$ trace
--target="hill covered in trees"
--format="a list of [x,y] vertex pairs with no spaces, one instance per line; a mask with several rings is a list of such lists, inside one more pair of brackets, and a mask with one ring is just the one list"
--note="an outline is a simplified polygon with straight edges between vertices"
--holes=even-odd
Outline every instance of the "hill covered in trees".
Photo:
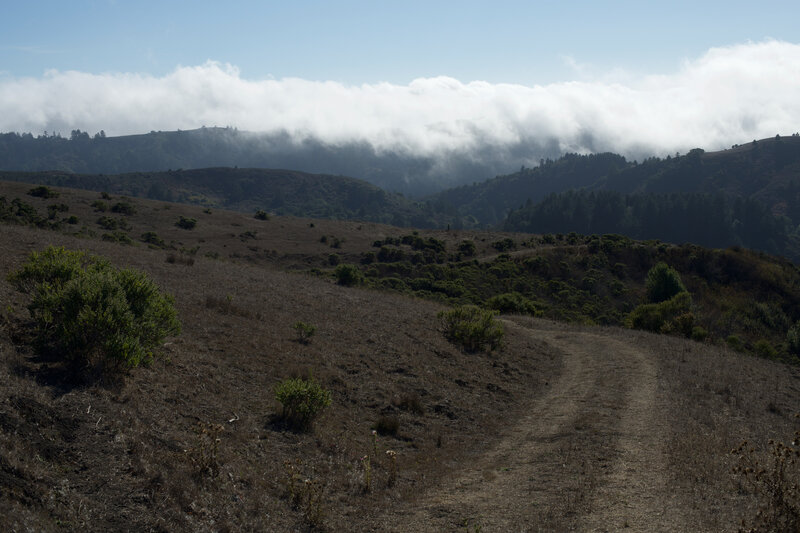
[[[20,171],[45,171],[56,170],[76,173],[109,174],[215,167],[283,168],[312,173],[353,176],[389,190],[413,196],[429,194],[460,184],[483,180],[513,168],[519,157],[494,149],[477,149],[469,153],[438,153],[434,155],[418,155],[402,150],[378,150],[368,142],[352,142],[332,144],[310,137],[299,139],[285,133],[264,134],[240,131],[234,128],[208,128],[185,131],[154,131],[147,134],[109,137],[102,132],[93,135],[74,129],[68,138],[55,134],[38,135],[13,133],[0,134],[0,169]],[[536,153],[559,154],[557,147],[527,146]]]
[[555,160],[542,160],[536,168],[523,168],[516,173],[497,177],[478,184],[458,187],[437,194],[428,199],[442,210],[462,218],[466,224],[491,225],[501,222],[510,211],[522,207],[527,201],[538,203],[551,194],[565,192],[571,189],[606,190],[628,194],[639,193],[688,193],[721,194],[733,198],[751,198],[760,202],[774,215],[785,215],[796,225],[800,223],[800,137],[796,134],[789,137],[778,137],[735,146],[728,150],[707,153],[701,149],[695,149],[684,155],[649,158],[641,162],[627,160],[620,155],[608,153],[587,155],[567,154]]
[[622,234],[638,239],[656,239],[676,243],[692,243],[708,247],[742,246],[798,259],[797,239],[787,218],[774,216],[763,203],[748,197],[731,198],[722,194],[688,193],[663,193],[625,194],[614,191],[597,191],[577,190],[548,196],[542,201],[511,212],[502,227],[507,231],[530,232],[535,231],[561,233],[600,234],[609,233]]
[[340,176],[310,174],[297,171],[222,167],[190,170],[172,170],[164,172],[140,172],[116,175],[90,174],[76,174],[61,172],[0,172],[0,179],[83,189],[146,198],[230,209],[245,212],[264,210],[276,214],[347,220],[353,219],[388,223],[403,226],[431,227],[446,222],[421,204],[408,200],[401,195],[390,193],[361,180]]
[[[410,190],[420,191],[418,180],[428,180],[424,188],[441,187],[435,172],[446,172],[451,183],[469,180],[483,163],[466,170],[457,162],[445,169],[438,161],[378,152],[368,145],[326,146],[309,139],[298,144],[286,136],[260,136],[231,129],[205,128],[187,132],[155,132],[145,135],[112,138],[75,131],[68,140],[58,136],[0,135],[0,167],[21,169],[60,168],[68,170],[43,172],[0,171],[0,178],[94,190],[245,211],[264,209],[277,214],[383,222],[400,226],[470,228],[501,227],[508,231],[597,234],[616,233],[638,238],[716,247],[742,246],[800,259],[797,228],[800,224],[800,135],[759,140],[714,153],[695,149],[686,154],[630,162],[618,154],[567,154],[557,159],[542,159],[538,166],[470,185],[452,188],[414,202],[386,191],[402,180]],[[246,168],[270,163],[293,169],[315,167],[326,174],[312,175],[295,171]],[[369,175],[371,183],[335,175],[338,171],[357,176]],[[230,166],[184,170],[179,167],[216,163]],[[101,174],[86,174],[87,169],[110,169]],[[123,169],[137,171],[110,175]],[[489,160],[479,153],[475,160]]]

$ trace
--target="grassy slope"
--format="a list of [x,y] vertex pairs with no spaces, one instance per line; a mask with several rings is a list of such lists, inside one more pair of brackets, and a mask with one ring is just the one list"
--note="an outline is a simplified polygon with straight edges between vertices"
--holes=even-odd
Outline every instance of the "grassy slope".
[[[536,329],[559,328],[567,336],[578,329],[533,320],[533,333],[509,322],[506,346],[498,354],[465,354],[444,340],[434,319],[440,305],[402,295],[339,287],[329,279],[285,271],[326,267],[331,251],[355,261],[376,240],[405,232],[376,224],[283,218],[262,221],[238,214],[135,199],[137,214],[127,218],[132,237],[155,230],[175,251],[101,241],[92,206],[97,194],[66,190],[54,201],[27,197],[24,184],[3,184],[3,195],[22,198],[42,211],[51,202],[62,202],[87,225],[82,237],[25,227],[2,225],[0,272],[17,268],[29,252],[54,244],[91,250],[121,265],[143,269],[175,297],[185,331],[165,346],[164,355],[148,368],[137,369],[121,384],[107,388],[69,385],[55,362],[42,360],[31,349],[24,299],[3,280],[0,378],[0,514],[11,528],[109,530],[297,530],[316,520],[286,501],[285,461],[294,461],[300,474],[322,485],[323,527],[332,530],[381,530],[388,523],[403,525],[408,507],[424,506],[428,490],[480,460],[565,372],[566,353],[536,334]],[[674,467],[664,483],[676,509],[689,517],[693,531],[733,527],[742,508],[753,505],[753,498],[735,494],[725,453],[742,435],[759,442],[788,435],[792,413],[800,410],[797,370],[767,361],[747,358],[697,343],[647,334],[591,329],[646,348],[658,367],[659,404],[653,416],[667,423],[665,455]],[[333,405],[311,434],[292,434],[275,425],[271,387],[283,377],[308,371],[333,392]],[[562,489],[595,491],[605,480],[595,465],[596,485],[574,484],[587,464],[569,447],[562,456],[572,476],[545,488],[551,505],[537,516],[553,530],[577,524],[593,511],[580,500],[559,503]],[[399,437],[378,437],[379,456],[388,448],[398,451],[399,481],[387,488],[387,461],[373,459],[373,491],[364,495],[361,457],[372,453],[370,427],[385,414],[399,417]],[[199,421],[223,424],[219,447],[220,477],[213,479],[197,474],[189,452],[201,444],[193,429]],[[493,260],[491,244],[503,235],[420,233],[447,241],[450,250],[466,236],[477,241],[480,260]],[[299,319],[317,326],[319,332],[307,346],[295,342],[291,325]],[[586,424],[566,429],[564,438],[598,446],[593,431],[573,434]],[[445,529],[459,530],[470,516],[456,513],[443,521]],[[198,219],[194,231],[174,227],[179,215]],[[407,401],[417,398],[425,412],[409,410]]]

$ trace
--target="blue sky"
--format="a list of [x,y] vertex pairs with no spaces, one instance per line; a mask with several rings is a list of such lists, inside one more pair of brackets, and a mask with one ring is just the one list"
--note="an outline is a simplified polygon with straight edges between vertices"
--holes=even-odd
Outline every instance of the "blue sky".
[[464,82],[478,80],[529,85],[568,81],[621,69],[638,75],[675,71],[685,59],[697,57],[712,47],[771,39],[798,42],[799,2],[640,1],[584,2],[466,1],[453,2],[419,1],[262,2],[252,1],[39,1],[6,3],[0,23],[0,70],[7,76],[40,76],[48,69],[71,70],[94,73],[128,72],[164,75],[179,66],[198,65],[211,60],[237,65],[243,77],[250,79],[297,77],[316,81],[333,80],[351,84],[385,82],[403,84],[420,77],[449,76]]
[[719,149],[758,138],[792,134],[800,129],[800,1],[569,2],[475,1],[371,1],[318,2],[61,0],[4,3],[0,25],[0,131],[68,133],[73,129],[119,135],[210,126],[234,126],[245,131],[286,132],[298,138],[314,137],[332,144],[365,140],[377,148],[426,154],[557,143],[561,151],[612,151],[632,157],[669,154],[694,148]]

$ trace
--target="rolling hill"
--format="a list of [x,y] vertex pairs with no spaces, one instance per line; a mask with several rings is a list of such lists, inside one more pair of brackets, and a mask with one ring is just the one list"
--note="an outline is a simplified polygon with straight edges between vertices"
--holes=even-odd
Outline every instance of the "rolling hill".
[[556,160],[543,160],[539,166],[471,185],[444,191],[431,197],[430,201],[464,217],[474,217],[479,225],[492,225],[501,222],[511,210],[519,209],[529,201],[534,204],[543,200],[549,195],[575,189],[613,191],[625,194],[654,194],[687,193],[720,194],[733,198],[753,199],[762,203],[773,214],[787,216],[795,225],[800,223],[800,197],[796,194],[800,183],[800,136],[795,135],[788,137],[778,137],[735,146],[728,150],[707,153],[701,149],[695,149],[684,155],[669,156],[664,159],[653,157],[640,162],[630,162],[615,154],[567,154]]
[[[374,223],[275,216],[267,220],[236,212],[61,188],[43,190],[19,182],[2,182],[0,365],[0,517],[10,530],[158,531],[329,530],[389,531],[542,530],[720,531],[753,521],[759,506],[768,504],[766,492],[729,472],[743,458],[729,453],[744,438],[754,443],[754,456],[769,462],[769,439],[790,439],[800,407],[799,367],[736,352],[755,348],[745,333],[757,330],[774,349],[788,322],[797,320],[797,269],[785,261],[741,250],[723,252],[614,238],[559,241],[556,237],[471,231],[412,230]],[[51,245],[84,250],[145,273],[174,298],[183,331],[158,348],[155,360],[114,380],[95,382],[69,373],[58,355],[38,350],[25,296],[14,289],[4,276],[20,267],[28,254]],[[592,316],[590,301],[637,305],[643,298],[642,273],[660,259],[676,266],[694,299],[693,313],[711,330],[714,317],[743,335],[739,345],[708,334],[702,342],[614,327],[578,325]],[[499,350],[467,352],[444,338],[437,313],[471,296],[448,294],[445,273],[461,273],[459,284],[482,303],[511,286],[537,304],[525,314],[501,314],[505,334]],[[331,392],[332,404],[308,433],[282,426],[273,387],[284,378],[310,375]],[[361,287],[336,284],[336,266],[355,263],[365,276]],[[505,274],[524,268],[538,272],[527,290]],[[292,327],[298,320],[317,327],[309,343],[301,342]],[[765,303],[753,316],[742,313],[756,301]],[[538,293],[541,276],[554,291]],[[411,280],[425,277],[429,284],[415,287]]]
[[[481,150],[477,147],[469,153],[451,152],[428,155],[416,155],[403,150],[378,150],[367,142],[327,143],[311,137],[296,138],[286,133],[262,134],[240,131],[233,128],[204,127],[196,130],[152,132],[146,134],[108,137],[103,132],[90,137],[88,133],[75,129],[68,138],[55,134],[38,135],[11,133],[0,134],[0,169],[20,171],[58,171],[85,174],[118,174],[215,167],[287,168],[310,173],[353,176],[390,191],[415,196],[430,194],[455,185],[481,180],[513,168],[520,156],[488,146]],[[556,154],[555,148],[531,146],[518,147],[516,151]]]
[[0,171],[0,179],[69,187],[154,199],[171,201],[250,212],[265,210],[275,214],[382,222],[403,226],[431,227],[446,219],[432,212],[424,205],[405,199],[402,195],[392,194],[361,180],[340,176],[309,174],[298,171],[224,167],[158,172],[143,172],[115,175],[93,174],[75,174],[55,171],[37,172]]

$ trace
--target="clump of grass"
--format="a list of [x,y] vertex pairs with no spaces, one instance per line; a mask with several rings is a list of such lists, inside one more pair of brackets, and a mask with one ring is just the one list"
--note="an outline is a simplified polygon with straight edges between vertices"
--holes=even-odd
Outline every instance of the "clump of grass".
[[371,492],[372,470],[371,465],[371,461],[369,455],[366,455],[361,458],[361,463],[363,470],[363,476],[364,484],[363,489],[365,493]]
[[322,528],[324,521],[324,510],[322,505],[323,495],[323,488],[319,481],[303,475],[301,469],[303,464],[299,458],[294,461],[284,460],[285,477],[284,482],[287,497],[292,507],[303,512],[303,516],[308,524],[314,528]]
[[236,304],[232,295],[228,294],[223,297],[215,296],[210,295],[206,297],[205,304],[205,308],[212,309],[222,314],[240,316],[245,318],[260,317],[260,313],[253,314],[247,309]]
[[191,255],[177,254],[173,253],[169,253],[166,257],[166,262],[172,264],[183,264],[189,266],[194,265],[195,261],[194,257]]
[[387,485],[390,487],[396,483],[397,477],[397,466],[396,459],[397,453],[392,450],[388,450],[385,452],[389,461]]
[[199,422],[194,429],[197,440],[195,447],[187,451],[188,456],[196,469],[198,477],[217,478],[220,469],[219,452],[220,436],[224,430],[223,426],[219,424]]
[[295,331],[297,335],[297,341],[302,344],[309,344],[312,336],[316,333],[316,326],[299,321],[294,323],[292,327]]

